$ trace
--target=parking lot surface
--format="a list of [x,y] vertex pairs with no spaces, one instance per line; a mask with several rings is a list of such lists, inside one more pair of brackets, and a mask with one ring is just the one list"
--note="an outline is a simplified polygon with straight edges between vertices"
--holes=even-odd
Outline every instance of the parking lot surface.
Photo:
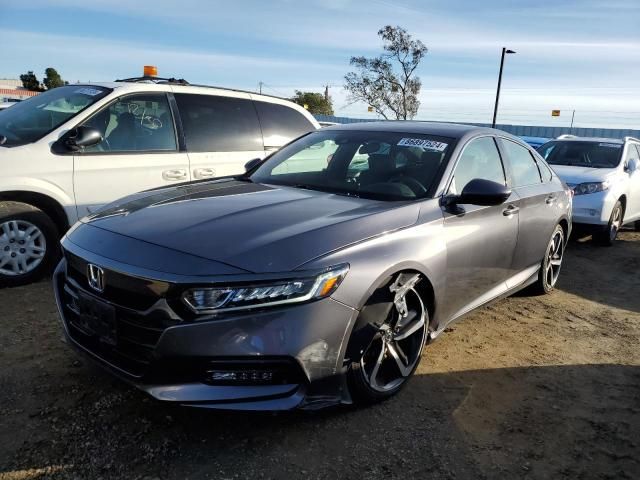
[[342,408],[318,413],[266,414],[233,413],[186,409],[158,403],[80,360],[63,342],[49,282],[0,291],[0,480],[48,478],[108,479],[293,478],[640,478],[640,233],[624,232],[612,248],[595,247],[591,242],[571,241],[556,293],[542,297],[515,296],[480,310],[455,325],[425,350],[416,376],[398,396],[384,403],[362,409]]

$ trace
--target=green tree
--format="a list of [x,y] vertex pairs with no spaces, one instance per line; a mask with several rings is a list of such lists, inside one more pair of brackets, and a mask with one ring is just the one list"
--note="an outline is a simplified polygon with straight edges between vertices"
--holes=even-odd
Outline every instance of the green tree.
[[23,85],[23,87],[31,91],[42,91],[43,89],[39,81],[33,71],[29,71],[25,74],[20,75],[20,79]]
[[294,97],[291,98],[292,101],[304,107],[306,104],[306,107],[310,113],[315,114],[332,115],[334,114],[332,101],[326,90],[324,95],[320,93],[310,92],[305,92],[296,90]]
[[383,42],[384,53],[374,58],[367,58],[363,56],[351,58],[350,63],[357,71],[348,73],[345,77],[345,89],[349,94],[350,100],[363,102],[369,105],[385,119],[394,118],[398,120],[405,120],[414,118],[420,105],[418,98],[421,86],[421,80],[414,75],[419,63],[429,50],[420,40],[413,40],[406,30],[399,26],[393,27],[388,25],[377,32]]
[[49,90],[58,87],[65,85],[65,83],[61,77],[55,69],[50,67],[45,70],[45,77],[43,81],[44,86]]

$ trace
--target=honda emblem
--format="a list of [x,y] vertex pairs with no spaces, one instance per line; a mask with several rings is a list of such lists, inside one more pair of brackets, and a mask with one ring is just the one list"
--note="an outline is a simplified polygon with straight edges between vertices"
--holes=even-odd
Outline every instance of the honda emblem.
[[87,277],[89,286],[94,290],[100,293],[104,291],[105,284],[104,279],[104,273],[103,269],[93,264],[87,264]]

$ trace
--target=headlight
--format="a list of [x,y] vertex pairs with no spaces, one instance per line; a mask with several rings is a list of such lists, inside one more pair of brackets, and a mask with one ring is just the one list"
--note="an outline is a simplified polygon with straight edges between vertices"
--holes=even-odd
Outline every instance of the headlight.
[[222,312],[303,302],[326,297],[332,294],[338,287],[348,272],[348,265],[341,265],[315,276],[245,285],[195,288],[186,291],[182,297],[184,303],[193,311],[200,314]]
[[579,184],[574,187],[574,195],[579,195],[590,194],[599,192],[607,190],[609,187],[609,183],[605,181],[606,182],[595,182],[583,183]]

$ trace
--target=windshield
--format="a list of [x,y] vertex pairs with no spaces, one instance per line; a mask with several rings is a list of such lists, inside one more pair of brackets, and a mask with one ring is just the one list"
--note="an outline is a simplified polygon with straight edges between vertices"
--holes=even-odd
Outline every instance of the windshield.
[[439,177],[453,142],[451,138],[409,133],[323,130],[311,133],[278,151],[249,176],[255,182],[292,186],[334,193],[386,200],[408,200],[426,196]]
[[0,111],[0,134],[6,138],[3,147],[22,145],[36,141],[111,92],[111,89],[95,86],[87,86],[76,85],[55,88],[18,103],[6,109]]
[[592,168],[615,168],[620,162],[623,144],[614,143],[587,141],[552,141],[539,148],[538,152],[544,157],[548,164],[553,165],[578,166]]

